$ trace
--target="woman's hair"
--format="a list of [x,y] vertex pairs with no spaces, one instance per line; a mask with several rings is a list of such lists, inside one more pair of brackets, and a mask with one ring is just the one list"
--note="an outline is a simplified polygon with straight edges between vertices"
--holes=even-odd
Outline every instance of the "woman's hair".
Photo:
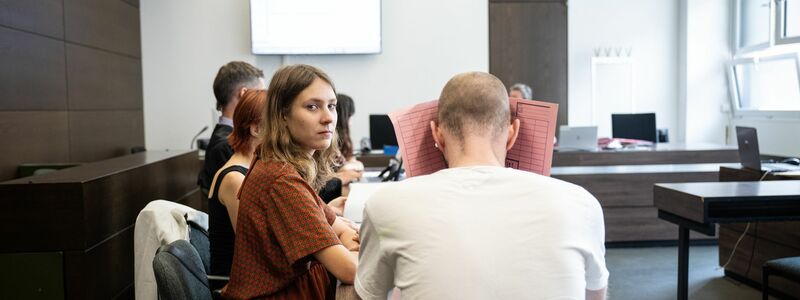
[[310,158],[307,153],[291,135],[285,117],[289,116],[292,105],[299,94],[308,87],[318,78],[328,83],[335,92],[335,88],[328,75],[318,68],[303,64],[284,66],[275,72],[269,85],[267,97],[268,97],[264,118],[260,129],[263,139],[259,155],[264,159],[272,159],[292,165],[309,185],[316,190],[322,187],[326,181],[334,175],[332,167],[335,163],[336,156],[339,154],[337,136],[333,135],[330,147],[320,151],[316,151]]
[[342,163],[350,160],[353,156],[353,144],[350,135],[349,120],[355,113],[355,108],[353,100],[351,97],[345,94],[337,94],[337,111],[338,119],[336,127],[336,133],[338,137],[338,144],[341,155]]
[[247,90],[236,105],[234,112],[233,120],[234,128],[228,138],[228,142],[235,152],[242,152],[251,153],[256,149],[251,149],[251,144],[254,138],[251,134],[250,129],[251,124],[259,126],[263,119],[265,107],[267,100],[267,94],[265,90]]

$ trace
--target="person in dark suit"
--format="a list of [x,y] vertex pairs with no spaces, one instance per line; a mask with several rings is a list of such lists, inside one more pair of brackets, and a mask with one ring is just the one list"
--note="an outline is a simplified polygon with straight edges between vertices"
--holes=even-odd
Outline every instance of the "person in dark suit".
[[204,196],[206,197],[213,178],[216,173],[230,158],[234,153],[228,142],[228,137],[233,129],[233,114],[241,96],[249,89],[265,89],[263,71],[246,62],[238,61],[232,61],[222,66],[216,75],[213,85],[213,89],[216,100],[216,107],[222,114],[211,135],[205,156],[203,167],[198,175],[198,183]]

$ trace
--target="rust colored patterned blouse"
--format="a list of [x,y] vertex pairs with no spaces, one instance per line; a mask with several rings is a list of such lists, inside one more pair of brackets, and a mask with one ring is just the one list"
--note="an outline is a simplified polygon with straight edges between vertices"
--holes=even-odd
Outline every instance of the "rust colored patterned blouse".
[[234,254],[230,280],[224,294],[224,298],[247,299],[286,295],[287,290],[296,290],[305,284],[297,281],[317,280],[322,276],[328,277],[325,271],[320,275],[308,274],[314,265],[323,270],[312,254],[331,246],[341,244],[331,226],[336,217],[333,211],[325,205],[310,186],[305,182],[292,165],[271,160],[256,159],[242,185],[239,196],[239,207]]

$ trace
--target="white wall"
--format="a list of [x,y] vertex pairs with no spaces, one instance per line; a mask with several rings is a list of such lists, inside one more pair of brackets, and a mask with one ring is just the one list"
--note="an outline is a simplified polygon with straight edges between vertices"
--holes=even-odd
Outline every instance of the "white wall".
[[[678,2],[672,1],[609,0],[606,1],[585,0],[573,0],[569,2],[568,21],[569,68],[568,66],[569,126],[592,125],[592,104],[591,59],[594,55],[594,49],[600,47],[630,47],[633,64],[634,83],[633,96],[635,112],[657,112],[657,128],[668,128],[675,139],[674,132],[678,132],[681,125],[678,121],[678,27]],[[600,135],[610,135],[610,128],[599,128]]]
[[215,106],[211,86],[218,67],[230,60],[242,60],[250,62],[263,69],[268,80],[281,63],[308,63],[322,68],[331,76],[339,92],[347,93],[355,99],[357,112],[352,121],[352,135],[355,141],[368,134],[368,114],[373,113],[385,113],[401,107],[436,98],[447,80],[456,73],[473,70],[488,71],[488,5],[485,1],[471,0],[451,0],[433,1],[415,0],[382,2],[382,17],[383,53],[375,55],[287,56],[257,56],[250,54],[249,19],[249,1],[167,1],[141,0],[140,5],[141,13],[145,126],[145,140],[148,149],[187,149],[192,136],[205,125],[212,125],[211,112]]
[[680,100],[682,123],[685,131],[680,133],[687,143],[706,143],[725,144],[726,142],[735,143],[736,139],[726,139],[726,132],[730,115],[730,95],[725,70],[727,62],[732,58],[730,28],[732,9],[732,0],[681,0],[683,18],[685,22],[682,53],[685,63],[680,73],[681,96]]
[[[145,141],[147,149],[188,149],[192,137],[205,125],[212,125],[212,112],[216,106],[211,84],[220,66],[231,60],[255,61],[249,49],[249,1],[170,1],[140,0],[145,136]],[[210,127],[205,136],[211,133]]]

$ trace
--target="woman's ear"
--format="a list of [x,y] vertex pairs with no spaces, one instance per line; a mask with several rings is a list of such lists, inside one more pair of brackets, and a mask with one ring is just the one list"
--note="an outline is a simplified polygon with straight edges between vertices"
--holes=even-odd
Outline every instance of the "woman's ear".
[[259,126],[256,124],[252,124],[249,129],[250,133],[250,135],[254,137],[258,137],[259,133]]

